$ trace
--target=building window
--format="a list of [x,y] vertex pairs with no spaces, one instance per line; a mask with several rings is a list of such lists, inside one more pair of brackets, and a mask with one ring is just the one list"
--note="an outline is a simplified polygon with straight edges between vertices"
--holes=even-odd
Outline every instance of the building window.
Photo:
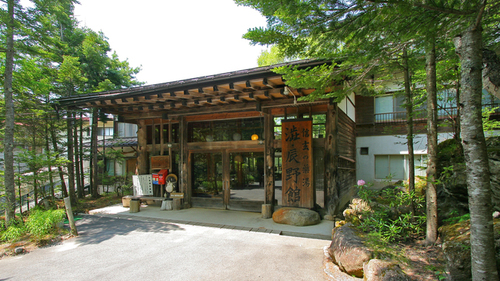
[[[326,114],[322,113],[318,114],[313,114],[312,117],[312,122],[313,138],[324,138],[326,133]],[[281,138],[282,120],[286,120],[285,119],[284,117],[274,117],[274,136],[276,140],[282,139]],[[297,117],[292,115],[291,116],[287,116],[287,119],[297,119]],[[304,114],[303,118],[306,119],[310,118],[308,114]]]
[[137,126],[136,124],[124,123],[118,123],[118,137],[136,137],[137,135]]
[[368,155],[369,153],[369,148],[367,147],[361,147],[360,150],[360,155]]
[[113,127],[105,127],[103,128],[101,127],[97,129],[97,132],[98,136],[113,136]]
[[420,176],[424,177],[426,176],[427,160],[428,162],[427,155],[423,154],[422,154],[415,154],[414,156],[415,176]]
[[190,122],[188,125],[188,142],[201,142],[224,141],[228,141],[251,140],[252,134],[257,134],[259,139],[264,139],[263,135],[264,127],[263,122],[264,122],[263,118],[243,118],[245,119],[229,120],[216,120],[212,121]]
[[401,180],[405,179],[405,155],[375,155],[375,179],[384,179]]
[[375,121],[378,122],[397,120],[402,120],[406,119],[406,110],[404,107],[404,96],[395,96],[389,95],[391,96],[383,96],[375,98]]
[[[409,168],[408,155],[375,155],[375,178],[378,179],[404,180],[408,180]],[[423,154],[414,154],[414,160],[415,176],[426,176],[427,155]]]

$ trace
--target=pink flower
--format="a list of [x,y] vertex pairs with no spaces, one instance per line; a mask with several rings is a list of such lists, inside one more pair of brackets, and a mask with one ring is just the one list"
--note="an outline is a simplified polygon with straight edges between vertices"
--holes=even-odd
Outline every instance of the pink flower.
[[357,183],[358,186],[363,186],[367,183],[363,180],[358,180]]

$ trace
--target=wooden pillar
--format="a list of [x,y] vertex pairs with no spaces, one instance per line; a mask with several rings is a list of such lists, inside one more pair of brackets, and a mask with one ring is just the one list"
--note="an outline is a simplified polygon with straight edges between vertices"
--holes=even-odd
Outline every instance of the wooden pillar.
[[184,194],[184,208],[189,208],[191,205],[191,192],[190,175],[189,171],[191,167],[190,155],[187,147],[188,133],[187,122],[185,117],[181,117],[179,126],[180,132],[180,162],[179,167],[180,185],[180,189]]
[[153,118],[152,120],[152,126],[151,124],[152,132],[152,155],[157,155],[156,152],[156,126]]
[[164,128],[163,119],[160,119],[160,155],[164,156]]
[[338,124],[337,103],[329,104],[326,116],[326,133],[324,149],[324,204],[326,211],[325,219],[333,220],[335,215],[338,211],[339,193],[338,195],[339,190],[337,184],[337,180],[338,176],[337,172],[338,158]]
[[230,164],[230,156],[228,151],[224,150],[222,153],[223,162],[223,179],[222,177],[223,183],[223,207],[224,209],[228,209],[228,205],[230,202],[230,192],[231,194],[230,187],[230,169],[231,171]]
[[173,162],[172,147],[172,125],[170,120],[169,119],[168,129],[168,133],[167,131],[168,137],[168,141],[169,145],[168,148],[169,162],[169,166],[172,171],[173,169]]
[[138,137],[137,159],[136,174],[140,175],[143,174],[147,174],[148,172],[148,165],[147,142],[147,138],[146,125],[145,120],[139,120],[138,124],[137,139]]
[[[265,144],[264,155],[265,159],[264,168],[264,178],[265,198],[264,202],[265,208],[263,205],[263,217],[268,218],[269,214],[272,214],[272,210],[274,204],[275,198],[275,159],[274,136],[274,118],[269,109],[264,115],[264,140]],[[271,210],[268,210],[269,207]]]

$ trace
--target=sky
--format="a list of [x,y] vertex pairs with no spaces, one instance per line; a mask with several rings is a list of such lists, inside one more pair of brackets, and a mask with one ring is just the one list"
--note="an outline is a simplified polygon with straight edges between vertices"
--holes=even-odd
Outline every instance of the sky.
[[238,6],[231,0],[80,0],[80,5],[75,6],[75,15],[81,26],[86,26],[95,31],[102,31],[107,38],[112,50],[116,52],[121,60],[128,60],[132,67],[141,67],[137,80],[151,84],[167,82],[257,67],[257,58],[266,47],[262,46],[252,46],[248,40],[242,38],[243,34],[250,28],[267,25],[265,19],[259,12],[248,7]]

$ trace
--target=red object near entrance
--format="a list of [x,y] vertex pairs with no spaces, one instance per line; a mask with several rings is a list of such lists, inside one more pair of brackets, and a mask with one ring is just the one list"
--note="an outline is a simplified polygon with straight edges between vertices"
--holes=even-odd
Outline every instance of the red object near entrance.
[[168,169],[162,169],[157,173],[152,175],[153,179],[153,184],[164,185],[166,182],[166,178],[168,174]]

